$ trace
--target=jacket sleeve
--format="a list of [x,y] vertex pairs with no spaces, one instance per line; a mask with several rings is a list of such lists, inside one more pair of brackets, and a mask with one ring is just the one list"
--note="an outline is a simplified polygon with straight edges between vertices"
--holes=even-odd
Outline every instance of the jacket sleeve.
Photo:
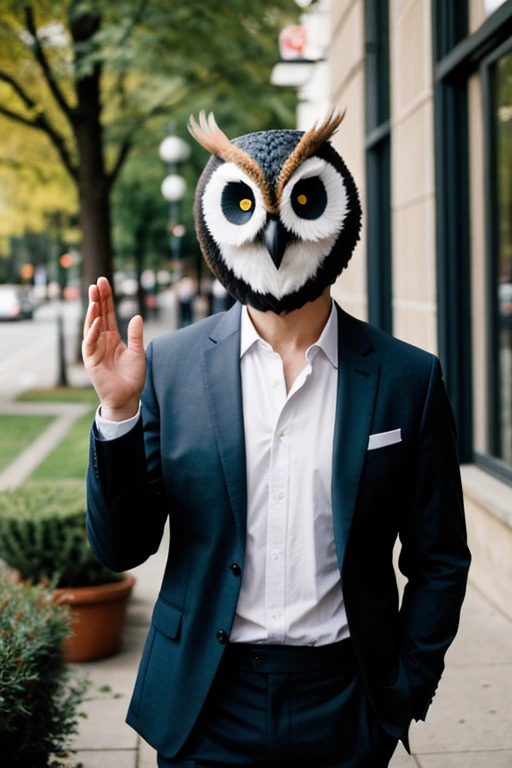
[[416,720],[425,718],[444,667],[444,657],[457,632],[471,558],[467,545],[462,491],[456,445],[456,431],[453,416],[443,382],[439,359],[433,358],[425,403],[421,420],[416,468],[412,489],[413,507],[400,532],[402,547],[398,566],[408,580],[404,593],[400,614],[400,653],[408,675],[411,692],[411,714]]
[[160,419],[159,408],[154,389],[152,371],[152,347],[150,343],[147,350],[147,375],[142,400],[141,417],[132,430],[121,437],[111,440],[102,439],[94,423],[91,431],[89,464],[86,477],[87,497],[87,532],[90,544],[97,558],[114,571],[122,571],[139,565],[158,549],[162,536],[168,510],[163,490],[160,450]]

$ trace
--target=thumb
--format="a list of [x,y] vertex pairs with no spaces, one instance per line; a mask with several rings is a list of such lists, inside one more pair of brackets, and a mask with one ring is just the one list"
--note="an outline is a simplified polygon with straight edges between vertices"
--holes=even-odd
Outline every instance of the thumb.
[[140,315],[136,315],[130,320],[127,331],[127,340],[129,349],[137,353],[144,353],[143,338],[143,320]]

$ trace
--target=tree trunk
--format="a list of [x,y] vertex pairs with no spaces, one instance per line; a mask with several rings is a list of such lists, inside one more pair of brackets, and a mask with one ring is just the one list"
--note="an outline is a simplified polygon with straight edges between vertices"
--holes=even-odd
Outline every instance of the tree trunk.
[[80,217],[80,225],[82,232],[82,281],[83,289],[82,294],[86,296],[88,286],[97,280],[98,276],[106,276],[112,285],[113,273],[113,253],[111,237],[110,204],[110,187],[108,181],[99,174],[94,178],[88,167],[85,179],[79,179]]
[[96,281],[99,276],[106,276],[112,284],[113,272],[113,251],[111,235],[110,200],[111,182],[106,172],[103,148],[103,131],[101,121],[101,64],[97,62],[91,67],[85,69],[85,74],[81,74],[81,60],[87,51],[88,45],[100,27],[100,17],[86,12],[72,18],[70,26],[75,48],[76,68],[79,74],[76,81],[77,107],[74,121],[74,125],[79,157],[77,181],[78,185],[80,209],[80,225],[82,233],[82,297],[86,298],[88,285]]

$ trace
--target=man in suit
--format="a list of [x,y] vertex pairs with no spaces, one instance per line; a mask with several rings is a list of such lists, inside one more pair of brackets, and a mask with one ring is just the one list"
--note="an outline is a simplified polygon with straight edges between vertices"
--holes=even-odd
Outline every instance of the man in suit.
[[[327,140],[333,131],[332,119],[308,133],[277,131],[263,139],[286,156],[277,170],[261,160],[279,152],[261,153],[262,133],[229,142],[212,121],[191,126],[195,135],[214,155],[198,185],[196,211],[198,236],[210,267],[239,301],[231,310],[155,340],[144,354],[141,317],[131,320],[126,347],[119,338],[110,286],[103,277],[91,289],[83,343],[84,360],[101,402],[92,433],[88,477],[88,535],[96,555],[115,571],[136,567],[158,549],[167,517],[171,530],[169,554],[127,720],[158,751],[159,766],[314,766],[318,768],[377,768],[388,765],[399,738],[406,744],[411,719],[424,719],[443,670],[445,653],[456,634],[469,564],[453,419],[436,357],[396,340],[345,313],[331,300],[330,285],[348,261],[359,234],[359,207],[353,179]],[[392,556],[397,535],[401,541],[400,568],[408,580],[400,609]],[[308,262],[301,258],[302,241],[308,243]],[[261,265],[256,274],[247,261]]]

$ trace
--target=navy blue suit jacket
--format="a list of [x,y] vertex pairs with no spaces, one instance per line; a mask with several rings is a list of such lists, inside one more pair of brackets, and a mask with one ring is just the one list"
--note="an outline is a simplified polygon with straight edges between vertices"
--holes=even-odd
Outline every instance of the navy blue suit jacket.
[[[88,497],[87,527],[91,545],[99,559],[116,571],[134,568],[159,548],[165,520],[170,517],[171,535],[168,559],[129,710],[128,723],[167,758],[175,755],[189,734],[204,701],[229,638],[241,582],[236,563],[243,569],[246,521],[246,477],[240,365],[240,305],[235,305],[230,311],[155,340],[147,349],[148,371],[142,402],[142,417],[131,433],[112,441],[103,441],[93,426],[87,483]],[[338,308],[339,328],[338,394],[333,455],[332,500],[335,541],[349,626],[366,692],[385,729],[406,743],[410,719],[424,719],[443,670],[445,652],[456,634],[469,564],[454,425],[437,358],[358,321]],[[402,442],[367,452],[369,435],[401,428]],[[399,567],[408,580],[400,609],[392,557],[393,547],[398,535],[402,544]]]

